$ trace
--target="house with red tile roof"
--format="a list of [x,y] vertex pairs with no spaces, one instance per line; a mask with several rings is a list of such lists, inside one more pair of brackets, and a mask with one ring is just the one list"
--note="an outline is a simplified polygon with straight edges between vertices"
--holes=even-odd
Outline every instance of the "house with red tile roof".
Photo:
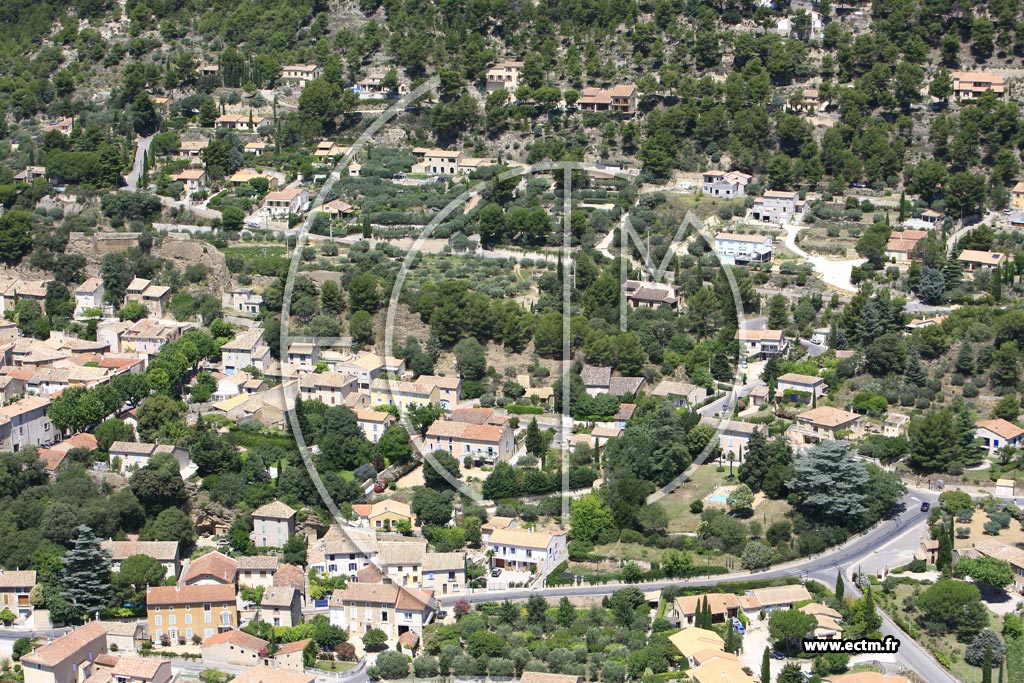
[[1024,438],[1024,430],[1011,422],[1001,418],[987,420],[980,420],[975,422],[976,432],[976,437],[982,441],[982,445],[987,451],[989,456],[996,456],[999,450],[1007,446],[1018,446]]
[[202,638],[208,638],[220,632],[236,628],[238,624],[238,616],[234,584],[223,585],[200,585],[157,586],[146,589],[148,632],[156,643],[164,639],[176,645],[183,640],[187,642],[197,635]]
[[343,589],[335,590],[329,602],[330,623],[354,634],[362,634],[371,629],[382,629],[394,643],[404,634],[411,631],[421,636],[424,626],[432,622],[437,604],[432,592],[385,583],[371,584],[352,582]]

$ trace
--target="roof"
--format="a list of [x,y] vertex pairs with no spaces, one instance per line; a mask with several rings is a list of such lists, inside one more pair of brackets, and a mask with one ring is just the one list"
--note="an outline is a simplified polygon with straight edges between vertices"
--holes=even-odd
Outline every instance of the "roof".
[[761,244],[768,240],[773,239],[768,236],[760,234],[748,234],[728,233],[724,232],[716,235],[714,239],[725,241],[734,241],[756,243]]
[[330,606],[339,606],[346,603],[357,602],[366,603],[395,605],[401,587],[394,584],[375,584],[354,582],[349,582],[344,589],[338,589],[334,591],[330,599]]
[[209,602],[226,602],[235,603],[235,587],[231,584],[213,584],[210,585],[156,586],[147,589],[147,605],[188,605]]
[[645,380],[641,377],[630,377],[612,377],[609,382],[608,387],[608,393],[612,396],[623,396],[637,393]]
[[909,679],[900,675],[891,675],[874,672],[857,672],[853,673],[825,676],[822,680],[823,683],[910,683]]
[[290,608],[295,600],[297,593],[295,587],[277,587],[265,592],[262,599],[261,604],[264,607],[273,607]]
[[464,552],[447,552],[443,553],[431,552],[423,554],[422,565],[422,571],[452,571],[465,569],[466,556]]
[[1014,439],[1024,434],[1024,430],[1018,427],[1014,424],[1002,418],[987,420],[980,420],[975,422],[975,426],[982,429],[986,429],[1005,439]]
[[227,350],[232,350],[236,349],[245,350],[250,350],[256,348],[263,339],[263,330],[260,328],[250,328],[240,333],[233,339],[221,345],[220,349]]
[[725,680],[731,683],[755,683],[755,679],[745,673],[742,666],[739,662],[723,658],[715,658],[687,672],[696,683],[720,683]]
[[792,603],[811,600],[812,597],[804,585],[797,584],[749,590],[748,594],[757,600],[762,607]]
[[276,587],[291,586],[303,592],[305,588],[305,574],[301,567],[290,564],[281,564],[274,574],[272,585]]
[[419,383],[438,387],[444,389],[454,390],[459,389],[462,383],[462,379],[456,376],[421,375],[415,380]]
[[172,561],[178,558],[179,549],[177,541],[122,541],[106,540],[101,543],[101,548],[110,554],[112,560],[119,561],[134,555],[144,555],[160,561]]
[[143,626],[143,622],[133,621],[103,621],[102,623],[106,629],[108,635],[125,636],[129,636],[134,637],[139,630]]
[[520,679],[521,683],[579,683],[582,677],[578,676],[542,672],[524,671]]
[[628,420],[632,418],[637,406],[633,403],[621,403],[614,417],[615,420]]
[[392,413],[384,411],[380,411],[369,409],[355,409],[355,413],[357,421],[364,422],[381,423],[388,422],[394,419]]
[[652,394],[656,396],[686,396],[701,388],[689,383],[664,379],[653,389]]
[[825,382],[822,378],[814,376],[806,375],[795,373],[786,373],[776,378],[780,382],[785,382],[793,384],[814,385]]
[[121,675],[136,678],[151,679],[155,678],[161,666],[171,664],[163,659],[148,658],[127,656],[121,656],[111,672],[113,676]]
[[726,613],[730,610],[740,608],[740,598],[734,593],[708,593],[704,594],[679,596],[675,600],[676,609],[683,615],[695,614],[706,596],[712,613]]
[[252,517],[265,517],[275,519],[289,519],[295,515],[296,511],[284,503],[279,501],[274,501],[260,507],[253,511]]
[[842,614],[836,610],[820,603],[810,603],[798,609],[805,614],[816,615],[820,615],[832,618],[833,619],[842,619]]
[[608,438],[618,438],[623,432],[622,428],[615,426],[599,426],[594,427],[591,432],[591,435],[595,437]]
[[281,201],[290,201],[296,197],[301,195],[305,190],[301,188],[286,188],[281,190],[276,190],[268,193],[265,198],[266,201],[272,201],[276,200]]
[[959,256],[957,260],[974,263],[982,263],[1001,264],[1005,258],[1005,254],[1000,252],[994,252],[974,250],[968,250],[964,249]]
[[206,171],[202,169],[185,169],[174,176],[174,179],[195,180],[201,179],[206,176]]
[[454,422],[450,420],[436,420],[427,431],[427,437],[448,438],[457,438],[470,441],[479,442],[496,443],[500,442],[504,435],[506,430],[502,427],[495,425]]
[[670,641],[687,659],[696,653],[708,649],[724,651],[724,641],[715,631],[694,627],[685,628],[669,637]]
[[0,574],[0,588],[34,586],[36,583],[36,570],[21,570],[19,571],[5,571]]
[[75,293],[91,293],[103,285],[102,279],[97,277],[93,277],[86,280],[75,288]]
[[52,667],[57,665],[94,640],[105,636],[107,629],[101,622],[92,621],[37,649],[21,658],[22,662]]
[[237,568],[239,571],[248,570],[274,570],[278,569],[280,559],[275,556],[242,556],[237,559]]
[[15,402],[1,407],[0,408],[0,416],[9,418],[13,418],[43,407],[49,406],[50,402],[48,398],[37,396],[27,396]]
[[180,578],[183,583],[207,575],[215,577],[228,583],[233,582],[237,569],[237,561],[219,552],[214,550],[191,562],[188,568]]
[[274,654],[274,659],[281,656],[303,651],[308,644],[313,641],[311,638],[307,638],[289,643],[282,644]]
[[400,644],[408,648],[415,648],[418,644],[420,639],[418,634],[412,631],[407,631],[399,636],[398,641]]
[[380,544],[376,560],[382,567],[408,565],[422,565],[425,553],[425,543],[409,542],[391,542]]
[[492,544],[545,549],[549,547],[554,537],[558,535],[564,536],[564,532],[552,533],[516,528],[496,528],[491,534],[487,542]]
[[602,387],[608,387],[611,377],[611,368],[607,367],[590,365],[585,365],[579,374],[585,386]]
[[801,413],[796,416],[798,420],[803,421],[830,428],[835,428],[840,427],[860,418],[858,414],[841,409],[829,406],[820,406]]
[[316,677],[312,675],[288,670],[272,668],[264,665],[259,665],[248,670],[233,679],[231,683],[315,683]]
[[996,539],[985,539],[980,541],[975,542],[973,548],[983,555],[1006,561],[1017,567],[1024,567],[1024,551],[1014,546],[1009,545]]
[[740,329],[734,334],[734,339],[741,339],[745,341],[760,341],[769,340],[782,342],[783,336],[783,330],[776,330],[766,329],[760,330]]

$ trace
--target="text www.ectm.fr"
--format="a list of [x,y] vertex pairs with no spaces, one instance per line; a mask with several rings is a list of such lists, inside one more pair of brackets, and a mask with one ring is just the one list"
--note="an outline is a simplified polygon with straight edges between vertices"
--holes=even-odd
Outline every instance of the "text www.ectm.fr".
[[887,635],[882,640],[870,639],[803,639],[802,644],[805,653],[847,653],[854,654],[867,653],[878,654],[882,653],[887,654],[897,653],[901,642],[896,638]]

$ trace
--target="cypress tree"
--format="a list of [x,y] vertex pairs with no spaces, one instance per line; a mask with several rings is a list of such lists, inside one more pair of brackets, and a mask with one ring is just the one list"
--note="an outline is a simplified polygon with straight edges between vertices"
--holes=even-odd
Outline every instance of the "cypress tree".
[[991,646],[986,647],[982,668],[982,676],[981,683],[992,683],[992,663],[993,655]]
[[845,583],[841,571],[838,571],[837,574],[835,586],[835,596],[837,601],[842,604],[844,600],[845,590]]
[[62,559],[61,585],[63,598],[76,607],[80,619],[89,620],[97,612],[105,608],[109,602],[110,592],[110,558],[101,548],[100,543],[89,526],[79,525],[73,547],[68,551]]
[[761,667],[761,681],[771,682],[770,659],[770,651],[768,647],[765,647],[763,651]]

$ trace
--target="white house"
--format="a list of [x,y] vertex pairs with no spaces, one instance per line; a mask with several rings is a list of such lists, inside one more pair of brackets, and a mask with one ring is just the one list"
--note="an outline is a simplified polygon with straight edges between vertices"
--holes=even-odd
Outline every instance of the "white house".
[[745,353],[746,357],[762,360],[787,355],[791,341],[785,337],[782,330],[758,330],[740,329],[735,333],[734,338],[740,341],[741,353]]
[[503,89],[509,91],[513,96],[518,88],[520,75],[523,66],[523,62],[513,61],[503,61],[492,66],[486,73],[486,89],[488,93]]
[[99,308],[102,309],[104,305],[104,296],[105,290],[102,279],[97,277],[92,277],[76,287],[74,292],[75,298],[75,310],[74,314],[76,318],[81,318],[86,310]]
[[329,406],[340,405],[344,404],[346,397],[358,391],[358,383],[356,377],[349,374],[334,372],[325,372],[323,373],[308,373],[300,376],[300,391],[303,399],[319,401]]
[[309,192],[303,188],[287,188],[270,192],[265,196],[264,209],[265,214],[274,217],[286,217],[290,214],[301,214],[308,209],[310,203]]
[[129,557],[143,555],[156,560],[164,567],[167,578],[176,577],[180,571],[179,545],[177,541],[124,541],[106,540],[101,542],[101,549],[107,552],[111,559],[111,571],[119,573],[122,562]]
[[756,199],[750,213],[752,220],[783,225],[788,223],[803,210],[803,203],[796,192],[788,191],[772,191],[765,192],[763,196]]
[[738,264],[770,262],[774,255],[773,240],[770,236],[755,234],[748,235],[722,232],[716,235],[714,248],[722,264]]
[[281,80],[302,87],[307,83],[321,77],[323,73],[322,67],[315,64],[293,64],[282,66],[282,73]]
[[421,637],[424,626],[432,622],[437,606],[435,598],[429,593],[388,583],[374,583],[351,582],[343,589],[335,590],[329,601],[329,615],[330,623],[352,634],[362,634],[372,629],[379,629],[385,632],[392,644],[409,631]]
[[745,196],[746,187],[753,180],[753,176],[739,171],[731,171],[727,172],[712,170],[703,173],[702,182],[702,191],[706,194],[717,197],[732,198]]
[[376,443],[387,428],[396,421],[394,415],[389,412],[370,409],[356,409],[355,412],[358,424],[367,439],[372,443]]
[[652,395],[667,397],[672,401],[674,407],[693,409],[708,396],[708,392],[706,388],[683,382],[664,379],[652,390]]
[[263,304],[263,298],[250,287],[239,287],[227,292],[222,293],[222,307],[234,311],[251,314],[258,314]]
[[810,403],[823,396],[828,391],[828,387],[822,378],[798,373],[785,373],[777,378],[776,395],[784,400],[788,400],[805,403]]
[[190,464],[189,453],[187,449],[170,444],[141,443],[122,441],[116,441],[111,444],[108,451],[112,462],[115,457],[120,463],[119,471],[124,472],[142,468],[149,464],[152,457],[159,453],[168,453],[178,462],[179,472],[186,470]]
[[518,528],[506,527],[504,528],[485,529],[484,547],[489,555],[490,568],[507,568],[512,570],[542,573],[558,565],[568,557],[565,531],[545,532]]
[[296,511],[280,501],[274,501],[256,509],[252,514],[254,530],[249,534],[253,542],[257,547],[284,547],[288,539],[294,532]]
[[1009,446],[1018,446],[1024,436],[1024,431],[1011,422],[1001,418],[989,420],[980,420],[975,422],[976,430],[976,437],[980,439],[989,456],[995,456],[1002,447]]
[[242,332],[233,339],[221,346],[222,356],[221,366],[224,374],[230,375],[245,368],[254,367],[263,372],[267,371],[271,360],[269,347],[265,342],[263,330],[259,328],[251,328]]

